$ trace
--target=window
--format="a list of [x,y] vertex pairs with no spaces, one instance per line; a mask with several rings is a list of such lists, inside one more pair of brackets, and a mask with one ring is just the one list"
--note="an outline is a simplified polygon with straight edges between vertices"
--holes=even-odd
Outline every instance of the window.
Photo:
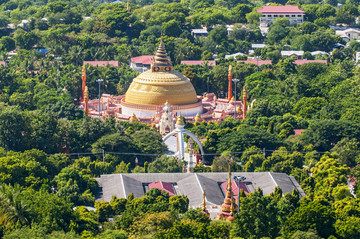
[[273,15],[268,15],[269,18],[273,17],[271,16]]
[[278,17],[278,15],[274,15],[274,17]]
[[284,17],[284,15],[280,15],[280,17]]
[[297,17],[301,17],[301,15],[297,15]]
[[291,17],[295,17],[295,15],[291,15]]
[[286,17],[289,17],[289,15],[286,15]]

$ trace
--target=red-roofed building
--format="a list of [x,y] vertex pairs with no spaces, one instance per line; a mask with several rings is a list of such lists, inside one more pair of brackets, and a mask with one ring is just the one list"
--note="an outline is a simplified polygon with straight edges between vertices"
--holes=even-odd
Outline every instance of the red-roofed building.
[[157,188],[164,191],[168,192],[170,196],[172,196],[176,195],[173,185],[171,183],[160,181],[156,182],[154,182],[149,184],[149,189],[156,188]]
[[295,59],[294,64],[299,65],[301,65],[311,63],[318,63],[327,64],[327,60],[296,60]]
[[154,57],[154,55],[142,55],[144,56],[139,56],[131,58],[131,64],[130,66],[132,69],[141,73],[145,71],[150,69],[151,68],[152,60]]
[[215,66],[216,64],[215,60],[206,60],[208,61],[204,60],[184,60],[180,62],[182,63],[180,64],[191,65],[204,65]]
[[6,65],[5,61],[0,61],[0,65],[5,66],[6,66]]
[[290,24],[292,25],[297,24],[302,24],[303,22],[303,18],[305,14],[305,11],[301,10],[298,6],[294,6],[287,5],[283,6],[264,6],[261,8],[256,10],[257,12],[262,13],[262,17],[260,17],[260,25],[263,26],[268,26],[272,24],[273,24],[274,20],[278,18],[287,18],[290,20]]
[[115,67],[118,67],[119,66],[118,61],[84,61],[83,63],[84,65],[89,64],[93,66],[102,66],[100,67],[108,65]]

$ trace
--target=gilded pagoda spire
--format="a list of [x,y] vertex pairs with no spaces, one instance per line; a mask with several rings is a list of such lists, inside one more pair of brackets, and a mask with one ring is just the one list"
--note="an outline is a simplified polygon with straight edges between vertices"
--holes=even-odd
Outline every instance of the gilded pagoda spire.
[[181,115],[180,113],[179,116],[177,118],[176,125],[180,126],[184,126],[185,124]]
[[238,205],[235,202],[235,200],[233,196],[232,187],[231,175],[230,164],[229,166],[228,179],[226,191],[226,195],[224,199],[224,203],[221,205],[220,210],[220,211],[217,216],[219,220],[220,219],[226,219],[231,216],[231,210],[233,211],[233,215],[237,210]]
[[209,217],[210,215],[211,214],[207,211],[206,206],[206,193],[205,184],[204,184],[203,199],[202,210],[201,212],[205,214]]
[[168,56],[164,46],[162,37],[161,35],[160,43],[154,58],[153,59],[152,72],[172,72],[172,66],[170,58]]
[[231,183],[231,172],[230,165],[229,163],[228,170],[228,174],[229,176],[228,181],[228,185],[227,190],[231,192],[232,193],[231,189],[232,191]]
[[198,112],[194,119],[196,123],[197,122],[202,122],[203,120],[200,115]]

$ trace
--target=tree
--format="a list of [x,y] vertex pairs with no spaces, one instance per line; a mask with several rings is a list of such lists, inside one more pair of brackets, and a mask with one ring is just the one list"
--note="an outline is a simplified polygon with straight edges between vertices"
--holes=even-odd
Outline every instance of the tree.
[[294,234],[298,230],[302,231],[306,231],[310,229],[316,230],[321,237],[327,237],[334,234],[335,231],[333,225],[335,221],[335,216],[328,201],[319,199],[312,201],[304,199],[301,202],[299,207],[295,210],[294,214],[287,219],[285,226],[284,231],[286,235],[290,235]]
[[15,45],[15,40],[12,38],[8,36],[3,36],[0,40],[0,51],[8,51],[6,52],[14,50],[16,46]]
[[253,11],[247,14],[246,15],[246,19],[249,24],[256,25],[260,22],[260,18],[262,15],[262,14],[256,11]]
[[21,198],[21,190],[18,184],[12,187],[1,183],[0,188],[0,223],[6,227],[10,228],[15,226],[18,227],[26,225],[30,225],[30,214],[31,212],[28,205],[26,201]]
[[95,193],[98,185],[96,180],[88,176],[80,174],[78,170],[72,168],[63,168],[54,180],[56,184],[57,196],[67,198],[76,205],[92,205],[94,201],[94,197],[93,197],[91,192]]
[[26,32],[23,30],[19,28],[20,29],[16,30],[14,38],[15,38],[16,45],[23,49],[25,49],[29,50],[37,43],[39,39],[37,35],[33,32]]
[[324,6],[320,6],[316,11],[316,14],[317,18],[327,18],[331,16],[335,16],[336,10],[333,6],[329,5],[322,5]]
[[172,20],[168,22],[164,22],[162,25],[162,28],[165,35],[172,37],[179,37],[182,32],[181,26],[180,23],[174,20]]
[[154,161],[150,163],[149,162],[148,171],[150,173],[167,173],[182,172],[185,165],[185,162],[175,157],[170,157],[166,155],[162,155],[162,156],[158,158]]
[[221,154],[221,156],[215,158],[212,164],[211,168],[212,172],[227,172],[229,169],[229,167],[230,165],[231,171],[238,171],[237,168],[237,162],[236,164],[237,158],[231,156],[231,154],[225,152]]
[[166,151],[167,147],[162,140],[162,139],[161,135],[157,132],[148,130],[142,130],[130,135],[138,149],[140,149],[142,153],[152,155],[147,157],[143,156],[139,156],[140,162],[142,163],[152,158],[156,158],[156,155],[161,155]]
[[279,233],[279,223],[278,219],[277,214],[276,202],[269,197],[264,197],[260,188],[255,192],[250,194],[246,197],[241,199],[240,204],[239,213],[235,215],[233,222],[233,227],[231,231],[231,237],[240,237],[247,238],[254,237],[258,238],[265,237],[275,238]]
[[294,107],[294,113],[301,117],[306,118],[310,118],[317,112],[323,108],[327,103],[325,99],[320,97],[312,97],[306,98],[308,97],[303,97],[299,102],[298,101]]
[[342,164],[345,164],[351,167],[351,166],[355,166],[359,161],[360,163],[359,154],[359,143],[356,139],[342,138],[331,150],[331,152],[335,152],[339,154],[339,159]]
[[220,44],[227,41],[228,37],[228,35],[226,27],[222,26],[218,26],[220,27],[215,28],[209,32],[209,38],[215,42],[215,43]]
[[326,151],[331,149],[337,142],[346,137],[351,138],[358,138],[360,135],[360,130],[359,126],[355,123],[348,121],[323,120],[322,120],[321,120],[311,122],[307,130],[304,131],[301,135],[301,139],[307,144],[313,144],[316,149],[322,151]]
[[28,149],[28,142],[30,135],[30,121],[28,115],[24,112],[22,112],[19,108],[15,107],[7,107],[0,112],[0,146],[6,148],[4,149],[11,150],[20,151]]
[[233,22],[240,23],[247,23],[246,14],[251,13],[253,8],[251,5],[245,4],[239,4],[231,10],[231,14],[232,16]]
[[271,44],[278,43],[284,38],[287,36],[287,32],[285,28],[286,27],[284,27],[280,25],[272,25],[267,35],[267,41]]
[[351,25],[355,22],[355,18],[358,14],[358,10],[356,6],[347,4],[345,4],[340,7],[336,13],[336,21],[339,23],[343,23]]

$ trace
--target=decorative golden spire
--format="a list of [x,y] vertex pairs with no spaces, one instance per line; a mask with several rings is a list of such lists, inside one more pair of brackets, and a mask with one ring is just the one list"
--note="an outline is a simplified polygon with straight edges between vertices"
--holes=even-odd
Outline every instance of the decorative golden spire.
[[231,191],[232,188],[231,185],[232,187],[231,182],[231,172],[230,165],[229,163],[228,170],[229,177],[228,180],[228,185],[227,190],[230,191]]
[[130,12],[129,0],[127,2],[127,11]]
[[88,98],[89,97],[88,88],[89,87],[85,86],[84,94],[84,98]]
[[205,183],[204,185],[203,200],[203,205],[201,213],[203,213],[207,215],[209,218],[210,214],[207,210],[206,207],[206,194]]
[[246,85],[244,85],[243,90],[243,98],[248,96],[247,95]]
[[235,99],[233,95],[232,98],[231,97],[230,102],[235,102]]
[[203,208],[202,208],[204,212],[206,209],[206,194],[205,183],[204,185],[203,200]]
[[129,122],[133,123],[131,122],[137,122],[138,120],[134,112],[133,115],[130,117]]
[[197,122],[202,122],[203,121],[200,115],[199,114],[198,112],[194,119],[196,123]]
[[179,116],[177,118],[176,125],[182,126],[185,125],[185,124],[181,115],[180,113]]
[[229,75],[232,75],[232,65],[229,65],[229,71],[228,69]]
[[85,76],[86,76],[86,72],[85,65],[83,65],[82,70],[82,75]]
[[163,43],[162,37],[161,35],[160,43],[157,51],[153,60],[152,72],[172,72],[172,66],[171,61],[167,54]]

